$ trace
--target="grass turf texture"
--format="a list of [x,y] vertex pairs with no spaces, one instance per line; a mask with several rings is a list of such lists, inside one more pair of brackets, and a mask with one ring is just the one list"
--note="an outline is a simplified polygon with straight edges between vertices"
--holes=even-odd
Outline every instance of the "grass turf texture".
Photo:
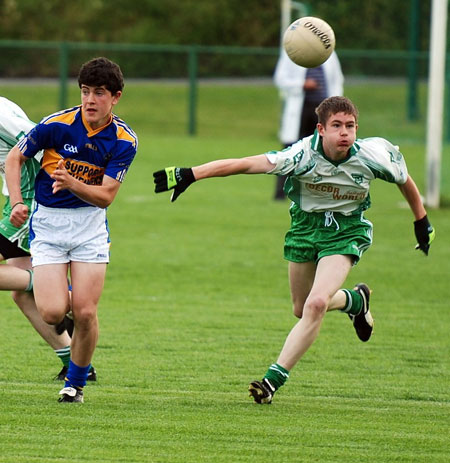
[[[112,237],[111,260],[99,309],[101,333],[94,360],[99,376],[98,384],[87,385],[84,406],[55,403],[59,386],[50,379],[61,368],[57,358],[32,329],[6,293],[0,294],[0,462],[98,461],[103,462],[251,462],[270,459],[293,462],[448,462],[449,446],[449,311],[450,288],[448,284],[450,219],[447,209],[429,212],[438,234],[428,259],[415,250],[411,215],[396,187],[377,180],[372,187],[373,206],[366,216],[375,223],[375,243],[349,275],[348,286],[364,280],[373,288],[372,309],[376,324],[374,337],[367,345],[359,342],[347,317],[339,312],[326,315],[319,337],[269,407],[253,404],[246,394],[248,382],[261,376],[276,357],[295,319],[291,314],[286,263],[282,258],[283,237],[288,225],[288,203],[271,201],[275,179],[269,176],[243,176],[210,180],[193,185],[172,205],[168,194],[154,195],[151,172],[168,165],[192,165],[219,157],[255,154],[277,146],[278,101],[271,88],[201,88],[198,138],[184,136],[183,87],[129,87],[116,112],[130,123],[140,136],[139,154],[108,214]],[[361,136],[383,135],[400,144],[414,178],[423,190],[423,128],[403,122],[403,106],[369,105],[377,87],[360,96]],[[34,119],[23,88],[14,96],[11,88],[0,88],[2,95],[18,100]],[[401,130],[398,140],[390,121],[396,121]],[[387,118],[384,134],[376,125]]]

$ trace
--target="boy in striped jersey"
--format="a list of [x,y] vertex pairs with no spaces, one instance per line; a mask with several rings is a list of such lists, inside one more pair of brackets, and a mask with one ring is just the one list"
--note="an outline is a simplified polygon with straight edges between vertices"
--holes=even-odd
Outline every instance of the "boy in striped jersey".
[[9,152],[6,163],[6,177],[12,205],[11,223],[18,227],[26,221],[30,210],[23,202],[20,186],[20,169],[25,162],[43,149],[41,168],[36,178],[35,187],[37,205],[30,218],[30,247],[34,272],[34,294],[38,309],[46,323],[58,325],[64,317],[69,303],[68,282],[67,278],[70,271],[72,290],[71,304],[74,323],[70,361],[64,388],[60,392],[60,402],[83,402],[83,394],[98,336],[97,306],[102,292],[109,255],[109,232],[106,216],[106,209],[114,199],[137,150],[137,137],[130,127],[112,113],[114,106],[119,102],[124,84],[122,72],[116,63],[102,57],[90,60],[81,67],[78,80],[81,91],[81,105],[58,112],[43,119]]
[[364,211],[370,207],[369,185],[371,181],[377,178],[396,184],[406,199],[415,218],[414,229],[419,248],[427,255],[434,231],[429,222],[418,190],[413,180],[408,174],[404,159],[398,148],[383,138],[356,139],[358,111],[351,101],[345,97],[335,96],[324,100],[317,108],[318,124],[314,134],[300,140],[287,149],[239,159],[227,159],[214,161],[192,168],[168,168],[154,173],[156,193],[173,189],[172,202],[193,182],[201,179],[239,174],[269,173],[288,176],[285,186],[285,193],[291,200],[291,227],[285,238],[284,256],[289,262],[289,277],[294,314],[300,319],[292,329],[276,362],[271,365],[261,381],[253,381],[249,387],[250,394],[257,403],[271,403],[274,394],[287,380],[289,373],[316,339],[326,311],[339,310],[348,314],[361,341],[368,341],[373,331],[373,321],[369,308],[370,288],[362,282],[351,289],[340,289],[351,269],[372,243],[372,225],[364,216]]

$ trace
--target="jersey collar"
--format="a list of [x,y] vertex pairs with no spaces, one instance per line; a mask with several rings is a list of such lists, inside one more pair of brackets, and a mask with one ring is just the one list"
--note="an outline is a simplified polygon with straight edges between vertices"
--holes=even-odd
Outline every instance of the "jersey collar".
[[353,143],[346,158],[342,159],[344,160],[336,161],[332,160],[325,154],[323,149],[322,138],[316,129],[311,139],[311,149],[319,153],[323,157],[331,163],[335,165],[338,165],[345,162],[353,156],[356,155],[360,148],[359,144],[356,142]]
[[112,113],[110,116],[108,122],[104,125],[96,129],[93,129],[85,119],[81,106],[80,107],[80,111],[82,119],[83,124],[84,126],[87,131],[87,136],[90,137],[95,135],[102,131],[104,128],[111,124],[111,123],[113,119]]

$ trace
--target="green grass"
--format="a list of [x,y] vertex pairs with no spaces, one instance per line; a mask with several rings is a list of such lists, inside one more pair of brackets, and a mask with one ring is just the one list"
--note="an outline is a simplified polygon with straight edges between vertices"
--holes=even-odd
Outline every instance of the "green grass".
[[[211,83],[200,83],[198,88],[197,111],[197,126],[199,135],[207,137],[239,137],[270,138],[276,141],[280,111],[280,106],[277,90],[270,83],[266,85],[219,85]],[[423,142],[425,138],[426,96],[426,85],[419,86],[419,107],[420,119],[414,122],[408,121],[406,115],[407,88],[406,83],[376,84],[364,82],[346,86],[346,95],[353,99],[360,109],[360,136],[383,136],[399,143],[406,141]],[[127,83],[123,95],[116,112],[141,134],[143,132],[154,135],[186,135],[188,120],[188,86],[183,84],[150,83]],[[58,110],[59,89],[54,85],[31,86],[27,85],[17,86],[5,85],[0,83],[0,95],[8,97],[26,109],[31,120],[39,121],[43,116]],[[79,88],[75,85],[69,85],[68,105],[79,105]]]
[[[319,337],[270,406],[256,406],[246,395],[247,382],[260,377],[275,359],[294,320],[290,306],[286,263],[282,257],[283,236],[289,225],[288,204],[271,201],[275,179],[269,176],[244,176],[204,181],[194,185],[172,205],[168,194],[154,195],[151,172],[167,165],[191,165],[223,156],[243,156],[276,147],[277,100],[270,88],[210,88],[200,89],[199,137],[185,137],[184,88],[145,86],[136,90],[130,86],[117,113],[130,122],[140,136],[140,151],[109,213],[112,240],[111,261],[99,310],[101,333],[94,360],[100,380],[86,388],[86,403],[80,407],[55,403],[59,386],[50,379],[60,368],[57,358],[32,330],[7,293],[0,294],[0,462],[16,463],[43,462],[249,462],[273,460],[283,462],[447,462],[449,453],[450,373],[449,311],[450,221],[447,209],[429,212],[438,234],[427,259],[415,250],[411,215],[395,186],[379,181],[372,185],[373,206],[366,216],[375,224],[375,243],[350,275],[347,285],[364,280],[373,288],[372,309],[376,321],[374,338],[366,345],[358,341],[348,318],[340,313],[327,314]],[[423,188],[423,147],[422,132],[401,121],[402,145],[411,174]],[[401,119],[399,106],[389,111],[382,105],[383,114],[366,114],[364,136],[378,134],[376,121]],[[33,94],[19,88],[16,95],[29,102]],[[12,97],[12,88],[0,88],[0,94]],[[175,104],[169,97],[171,92],[180,100]],[[255,108],[253,99],[265,99]],[[360,106],[368,104],[360,95]]]

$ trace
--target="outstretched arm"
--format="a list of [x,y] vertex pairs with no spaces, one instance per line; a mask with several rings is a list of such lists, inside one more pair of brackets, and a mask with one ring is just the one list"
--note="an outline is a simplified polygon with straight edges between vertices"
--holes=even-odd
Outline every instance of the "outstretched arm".
[[191,168],[186,168],[170,167],[153,173],[156,193],[167,191],[173,189],[174,191],[171,198],[172,202],[194,182],[202,179],[214,177],[222,177],[239,174],[252,174],[267,173],[275,167],[268,161],[266,156],[263,154],[243,158],[216,160]]
[[266,173],[275,167],[268,160],[264,154],[236,159],[227,159],[212,161],[202,165],[198,166],[192,168],[194,176],[196,180],[213,177],[221,177],[238,174],[255,174]]
[[413,179],[408,175],[406,183],[398,186],[403,195],[407,201],[415,217],[414,226],[415,235],[418,242],[416,249],[422,250],[427,256],[431,242],[435,239],[435,231],[428,219],[426,211],[421,198],[420,193]]

